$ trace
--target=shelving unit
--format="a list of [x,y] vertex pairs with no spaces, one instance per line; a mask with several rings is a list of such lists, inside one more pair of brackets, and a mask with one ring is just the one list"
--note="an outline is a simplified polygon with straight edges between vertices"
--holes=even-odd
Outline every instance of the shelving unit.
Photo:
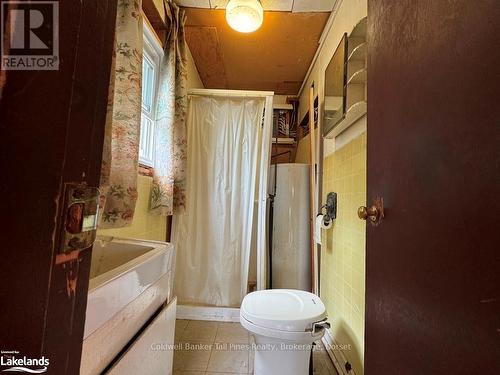
[[348,51],[347,66],[347,80],[345,89],[346,101],[346,111],[344,117],[324,138],[333,138],[345,130],[362,116],[366,114],[367,106],[366,98],[367,96],[366,86],[367,78],[367,47],[366,36],[367,20],[365,17],[355,26],[348,38],[347,47]]
[[332,131],[326,138],[332,138],[341,133],[345,130],[351,125],[358,119],[362,117],[367,111],[367,101],[361,101],[352,105],[347,111],[345,117]]
[[362,42],[362,43],[353,48],[348,57],[348,61],[349,61],[362,60],[360,61],[366,60],[367,52],[367,44],[366,42]]
[[272,164],[293,162],[295,158],[298,131],[297,127],[297,112],[298,105],[294,105],[295,102],[299,102],[294,98],[287,98],[287,103],[275,103],[273,106],[273,125],[272,148],[272,153],[271,160]]
[[352,74],[349,78],[347,83],[348,85],[359,84],[365,84],[367,79],[367,71],[365,67],[363,67],[353,73]]

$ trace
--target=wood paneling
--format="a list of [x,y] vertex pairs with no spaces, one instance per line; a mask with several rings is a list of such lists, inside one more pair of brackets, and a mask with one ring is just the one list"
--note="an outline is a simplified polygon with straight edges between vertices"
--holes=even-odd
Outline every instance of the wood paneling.
[[60,68],[56,71],[8,71],[0,105],[0,168],[4,177],[0,186],[2,221],[2,259],[0,263],[0,349],[20,351],[18,357],[38,358],[43,355],[50,360],[47,374],[78,374],[81,354],[90,266],[91,250],[76,251],[65,257],[59,256],[59,234],[63,225],[63,200],[65,183],[86,183],[91,186],[99,186],[104,129],[116,14],[116,0],[102,1],[59,1],[59,44]]
[[368,5],[368,59],[367,204],[379,195],[384,198],[386,217],[378,227],[367,225],[366,290],[366,336],[365,375],[474,374],[500,375],[500,256],[498,235],[500,204],[500,126],[500,81],[498,71],[500,64],[500,3],[496,0],[471,1],[467,0],[442,1],[428,0],[369,0]]
[[194,45],[199,46],[195,49],[191,49],[194,61],[202,62],[202,68],[198,68],[201,80],[206,88],[219,88],[224,89],[228,88],[223,56],[221,45],[219,41],[217,28],[208,26],[188,26],[186,29],[186,37],[188,45]]
[[153,29],[162,45],[164,44],[168,27],[167,24],[168,21],[165,13],[165,9],[163,5],[163,0],[142,0],[142,9],[147,21]]
[[273,143],[272,147],[271,164],[290,163],[294,163],[297,149],[297,144],[295,143],[290,145],[286,144],[279,144],[277,145]]
[[219,88],[275,91],[276,94],[296,95],[306,74],[318,46],[319,39],[330,13],[309,13],[265,12],[263,26],[255,32],[247,34],[236,32],[227,25],[224,10],[197,9],[186,8],[187,20],[187,39],[199,73],[206,88]]

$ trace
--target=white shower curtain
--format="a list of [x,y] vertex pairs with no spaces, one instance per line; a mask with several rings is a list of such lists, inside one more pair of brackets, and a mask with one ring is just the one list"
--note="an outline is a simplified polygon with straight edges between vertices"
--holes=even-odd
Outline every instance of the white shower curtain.
[[176,265],[175,292],[181,304],[238,307],[247,291],[247,287],[253,220],[255,213],[254,205],[258,184],[262,139],[262,123],[265,99],[201,97],[195,96],[190,99],[187,119],[188,137],[186,208],[184,213],[174,215],[173,228],[173,241],[176,247]]

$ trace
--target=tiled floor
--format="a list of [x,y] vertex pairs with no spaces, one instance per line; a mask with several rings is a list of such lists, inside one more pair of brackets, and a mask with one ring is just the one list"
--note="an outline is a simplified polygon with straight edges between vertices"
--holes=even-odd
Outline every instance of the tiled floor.
[[[220,322],[177,320],[175,334],[176,348],[174,356],[174,375],[206,375],[253,374],[253,351],[247,347],[253,341],[246,330],[238,323],[226,323]],[[314,375],[338,375],[322,344],[318,343],[315,348],[313,355]]]

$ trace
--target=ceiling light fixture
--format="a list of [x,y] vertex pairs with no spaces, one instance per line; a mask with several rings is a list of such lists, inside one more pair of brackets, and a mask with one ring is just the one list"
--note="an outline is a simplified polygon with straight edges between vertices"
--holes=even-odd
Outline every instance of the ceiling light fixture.
[[259,0],[230,0],[226,7],[226,19],[231,28],[239,32],[246,33],[253,32],[260,28],[263,22],[263,9]]

